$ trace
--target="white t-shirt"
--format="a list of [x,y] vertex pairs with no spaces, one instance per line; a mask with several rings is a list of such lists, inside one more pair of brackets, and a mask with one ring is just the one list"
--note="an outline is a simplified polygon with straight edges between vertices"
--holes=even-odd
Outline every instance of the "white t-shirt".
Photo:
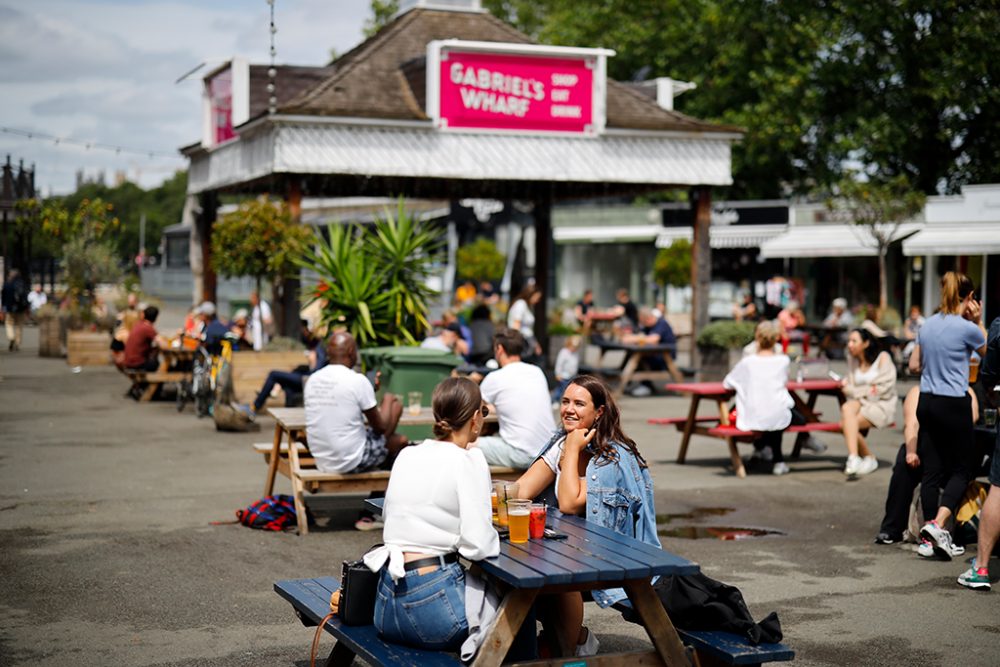
[[725,378],[723,382],[726,387],[736,391],[736,406],[737,414],[736,425],[740,430],[751,431],[771,431],[782,430],[788,427],[791,421],[791,408],[795,404],[787,389],[788,371],[790,362],[788,357],[782,354],[764,355],[756,354],[742,358]]
[[265,321],[272,319],[272,312],[269,305],[266,301],[261,300],[258,306],[255,306],[251,314],[250,321],[250,329],[253,346],[254,351],[260,351],[267,345],[269,338],[266,332],[266,328]]
[[488,374],[483,380],[480,387],[483,400],[494,405],[498,412],[500,437],[509,445],[523,452],[529,459],[533,459],[550,438],[555,428],[547,382],[543,371],[536,366],[518,361],[509,364]]
[[[518,328],[523,336],[527,339],[534,338],[533,326],[535,321],[535,317],[531,308],[524,299],[518,299],[512,305],[508,312],[507,323],[509,328]],[[520,322],[519,328],[514,326],[516,322]]]
[[47,303],[47,295],[43,292],[32,291],[28,295],[28,299],[31,311],[34,312]]
[[[565,435],[553,445],[541,458],[555,475],[555,488],[558,489],[559,479],[561,475],[560,462],[564,449],[566,438]],[[580,479],[585,480],[585,476],[581,476]]]
[[305,387],[304,396],[306,423],[306,432],[309,448],[315,459],[317,468],[325,472],[341,473],[353,471],[361,462],[367,435],[364,412],[377,405],[373,386],[365,376],[341,364],[329,364],[311,375]]

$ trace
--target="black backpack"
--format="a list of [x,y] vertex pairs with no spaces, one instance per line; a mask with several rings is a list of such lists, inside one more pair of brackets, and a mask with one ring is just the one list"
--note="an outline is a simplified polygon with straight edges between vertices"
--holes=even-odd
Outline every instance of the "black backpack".
[[[678,628],[695,631],[725,631],[741,636],[754,645],[761,643],[779,643],[783,637],[777,613],[772,612],[759,623],[754,621],[739,589],[715,580],[700,573],[693,575],[674,575],[660,578],[653,587],[668,615]],[[625,620],[638,622],[638,618],[633,609],[623,613]]]

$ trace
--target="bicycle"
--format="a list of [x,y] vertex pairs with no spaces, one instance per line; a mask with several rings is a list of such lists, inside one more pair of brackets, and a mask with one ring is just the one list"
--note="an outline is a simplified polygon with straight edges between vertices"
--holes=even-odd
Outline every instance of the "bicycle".
[[184,403],[188,400],[194,401],[196,415],[201,418],[211,415],[216,397],[219,375],[224,364],[231,364],[233,342],[238,339],[234,336],[228,333],[219,343],[220,350],[218,354],[211,354],[203,344],[199,346],[193,364],[190,387],[178,392],[178,411],[182,411]]

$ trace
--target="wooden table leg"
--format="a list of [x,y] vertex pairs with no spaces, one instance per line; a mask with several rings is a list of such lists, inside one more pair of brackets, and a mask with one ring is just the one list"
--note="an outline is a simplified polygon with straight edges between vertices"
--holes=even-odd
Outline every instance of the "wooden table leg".
[[648,579],[624,581],[624,587],[631,602],[655,648],[665,663],[672,667],[689,665],[690,663],[683,645],[671,621],[654,591]]
[[329,656],[326,661],[326,667],[349,667],[354,661],[355,657],[355,653],[339,640],[334,646]]
[[538,594],[538,589],[512,589],[503,600],[492,628],[484,640],[473,662],[471,667],[499,666],[502,662],[529,612]]
[[[264,492],[264,497],[272,495],[278,465],[278,461],[280,454],[280,446],[283,434],[283,430],[280,423],[276,423],[271,456],[269,463]],[[289,436],[289,446],[292,446],[291,438]]]
[[692,398],[686,423],[685,424],[677,459],[677,463],[682,464],[685,462],[687,451],[692,433],[696,423],[698,406],[701,397],[697,394],[692,394]]
[[[729,452],[734,472],[738,478],[746,478],[746,471],[738,450],[735,437],[726,437],[725,439]],[[718,406],[721,425],[730,425],[728,401],[724,399],[717,402]]]
[[621,397],[637,368],[641,357],[640,353],[635,352],[631,352],[628,357],[620,378],[620,383],[613,393],[616,398]]
[[673,355],[669,352],[664,352],[663,357],[673,381],[677,383],[682,383],[684,380],[683,376],[676,365]]

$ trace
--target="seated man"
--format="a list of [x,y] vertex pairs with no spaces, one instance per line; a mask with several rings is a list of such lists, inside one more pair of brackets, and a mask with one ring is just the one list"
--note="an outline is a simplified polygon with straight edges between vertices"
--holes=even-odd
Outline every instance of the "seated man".
[[357,345],[352,336],[344,331],[332,335],[326,348],[328,364],[311,375],[305,389],[306,433],[309,447],[319,470],[334,473],[349,473],[370,471],[393,459],[406,442],[406,437],[395,433],[402,411],[402,406],[397,396],[386,393],[380,405],[376,401],[374,388],[366,376],[353,370],[358,360]]
[[494,356],[500,367],[485,377],[481,383],[482,400],[494,408],[499,420],[499,436],[482,436],[476,442],[489,464],[524,469],[528,468],[551,437],[555,429],[547,381],[543,371],[536,366],[522,362],[521,355],[527,346],[524,337],[518,330],[500,328],[494,336]]
[[229,331],[229,328],[218,319],[216,312],[216,307],[214,303],[210,301],[205,301],[197,308],[196,312],[198,319],[202,321],[201,334],[202,343],[208,352],[213,355],[217,355],[221,353],[223,339]]
[[461,328],[457,321],[455,321],[445,326],[437,336],[432,336],[427,338],[421,343],[420,348],[429,349],[452,353],[459,356],[463,356],[468,353],[468,346],[462,336]]
[[[622,337],[622,342],[627,344],[654,345],[662,344],[676,346],[676,337],[671,327],[659,311],[655,311],[649,308],[644,307],[639,310],[639,318],[642,329],[640,333],[627,334]],[[667,363],[661,355],[643,357],[639,367],[653,371],[662,371],[667,369]],[[648,380],[631,389],[630,394],[637,397],[648,396],[652,394],[653,386]]]
[[154,325],[160,311],[154,306],[147,306],[142,315],[132,328],[125,343],[124,354],[124,368],[131,370],[155,371],[159,366],[157,347],[169,347],[169,342],[157,333]]

